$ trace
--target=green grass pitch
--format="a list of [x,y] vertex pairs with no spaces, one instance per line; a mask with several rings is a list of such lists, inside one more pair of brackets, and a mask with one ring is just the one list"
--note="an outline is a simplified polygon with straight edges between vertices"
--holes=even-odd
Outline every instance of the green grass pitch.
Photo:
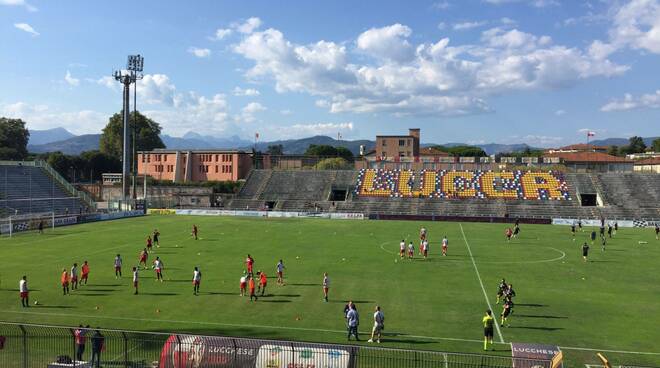
[[[508,326],[495,333],[496,350],[488,354],[510,355],[508,342],[531,342],[561,345],[570,366],[596,362],[595,351],[603,351],[614,364],[660,365],[660,273],[660,241],[656,241],[652,229],[621,229],[602,252],[598,243],[591,247],[589,262],[582,262],[580,246],[591,229],[585,229],[573,242],[568,226],[522,225],[521,237],[506,244],[503,234],[505,224],[395,221],[349,221],[310,219],[264,219],[220,217],[148,216],[137,218],[59,228],[40,235],[32,233],[0,238],[0,320],[65,325],[88,324],[101,327],[151,331],[170,331],[346,343],[342,306],[350,299],[356,301],[361,317],[360,331],[365,340],[372,324],[371,315],[375,304],[381,305],[386,316],[386,335],[381,346],[477,353],[483,351],[481,318],[490,304],[498,317],[502,307],[495,305],[496,288],[501,277],[514,284],[517,293],[516,306]],[[130,266],[137,264],[139,251],[144,247],[146,237],[155,227],[161,231],[161,245],[149,259],[160,256],[164,263],[165,283],[156,282],[153,270],[141,270],[140,295],[132,295]],[[248,252],[255,258],[255,270],[264,270],[270,278],[266,295],[255,303],[239,295],[239,281]],[[91,267],[89,285],[62,297],[59,279],[61,269],[88,260]],[[426,226],[431,243],[430,259],[398,260],[398,243],[403,237],[418,244],[419,229]],[[39,305],[21,309],[17,291],[19,278],[27,274],[31,290],[31,303],[38,299]],[[193,267],[200,266],[203,274],[200,296],[193,296],[191,280]],[[280,258],[285,262],[286,287],[275,285],[275,265]],[[124,260],[124,278],[115,280],[112,258],[119,252]],[[322,302],[322,272],[328,272],[331,279],[330,302]],[[442,258],[439,241],[445,235],[450,239],[449,256]],[[189,234],[193,223],[200,227],[200,240],[194,241]]]

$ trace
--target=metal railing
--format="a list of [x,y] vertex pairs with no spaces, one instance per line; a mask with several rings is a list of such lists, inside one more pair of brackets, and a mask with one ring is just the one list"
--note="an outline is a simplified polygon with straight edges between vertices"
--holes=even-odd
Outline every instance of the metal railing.
[[[512,368],[513,358],[506,356],[394,349],[357,345],[324,344],[275,340],[193,335],[172,333],[153,333],[91,328],[83,328],[84,337],[77,338],[79,328],[0,322],[0,366],[4,368],[59,367],[92,367],[91,360],[98,358],[103,367],[146,368],[285,367],[389,368],[412,367],[425,368],[429,367],[448,368]],[[550,367],[550,361],[539,359],[530,360],[515,358],[516,366],[531,367]]]

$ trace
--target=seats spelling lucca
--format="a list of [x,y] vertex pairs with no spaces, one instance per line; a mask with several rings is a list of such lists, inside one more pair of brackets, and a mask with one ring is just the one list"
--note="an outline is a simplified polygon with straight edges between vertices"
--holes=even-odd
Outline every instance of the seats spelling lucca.
[[384,170],[366,169],[360,171],[355,189],[355,195],[365,197],[419,197],[449,199],[463,199],[470,198],[493,199],[530,200],[571,200],[567,184],[561,172],[507,171],[499,172],[475,170],[465,171],[450,171],[444,170],[436,171]]

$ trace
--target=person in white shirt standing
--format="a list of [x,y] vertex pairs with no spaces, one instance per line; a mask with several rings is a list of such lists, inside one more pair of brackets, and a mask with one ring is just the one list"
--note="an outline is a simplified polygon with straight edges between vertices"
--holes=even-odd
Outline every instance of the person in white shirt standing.
[[285,285],[284,283],[283,272],[286,267],[284,266],[283,262],[284,261],[280,259],[276,267],[277,267],[277,284],[280,285]]
[[153,267],[156,273],[157,279],[157,281],[163,282],[163,280],[162,271],[164,267],[163,263],[158,256],[156,259],[154,262]]
[[23,307],[29,307],[29,291],[26,276],[22,276],[22,278],[19,282],[19,289],[22,306]]
[[138,275],[138,271],[137,267],[133,267],[132,269],[133,273],[133,285],[135,290],[134,295],[137,295],[138,293],[138,281],[139,277]]
[[373,314],[374,324],[372,331],[371,338],[367,341],[373,343],[375,338],[377,343],[380,343],[381,334],[384,327],[384,322],[385,318],[383,313],[381,310],[380,306],[376,306],[374,316]]
[[401,240],[400,245],[400,250],[399,254],[401,259],[402,259],[406,256],[405,255],[406,244],[404,240]]
[[328,296],[330,284],[330,280],[327,273],[324,273],[323,282],[322,286],[323,284],[324,301],[327,302],[328,302]]
[[198,295],[201,281],[201,272],[198,267],[194,267],[193,278],[193,289],[194,287],[193,293],[194,295]]
[[442,238],[442,254],[443,256],[447,256],[448,244],[448,240],[446,236]]
[[116,279],[122,276],[121,272],[122,264],[122,260],[120,254],[117,254],[114,261],[115,275],[115,277]]
[[70,271],[70,276],[71,288],[72,290],[76,290],[78,285],[78,267],[77,263],[74,263]]

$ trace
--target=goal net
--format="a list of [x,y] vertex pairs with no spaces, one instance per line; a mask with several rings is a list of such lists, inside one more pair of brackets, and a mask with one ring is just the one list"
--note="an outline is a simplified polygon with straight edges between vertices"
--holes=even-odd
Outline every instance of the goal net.
[[19,232],[34,231],[44,231],[48,229],[53,229],[56,225],[56,217],[54,212],[46,212],[42,213],[37,213],[18,215],[12,215],[4,218],[0,218],[0,235],[10,237]]

